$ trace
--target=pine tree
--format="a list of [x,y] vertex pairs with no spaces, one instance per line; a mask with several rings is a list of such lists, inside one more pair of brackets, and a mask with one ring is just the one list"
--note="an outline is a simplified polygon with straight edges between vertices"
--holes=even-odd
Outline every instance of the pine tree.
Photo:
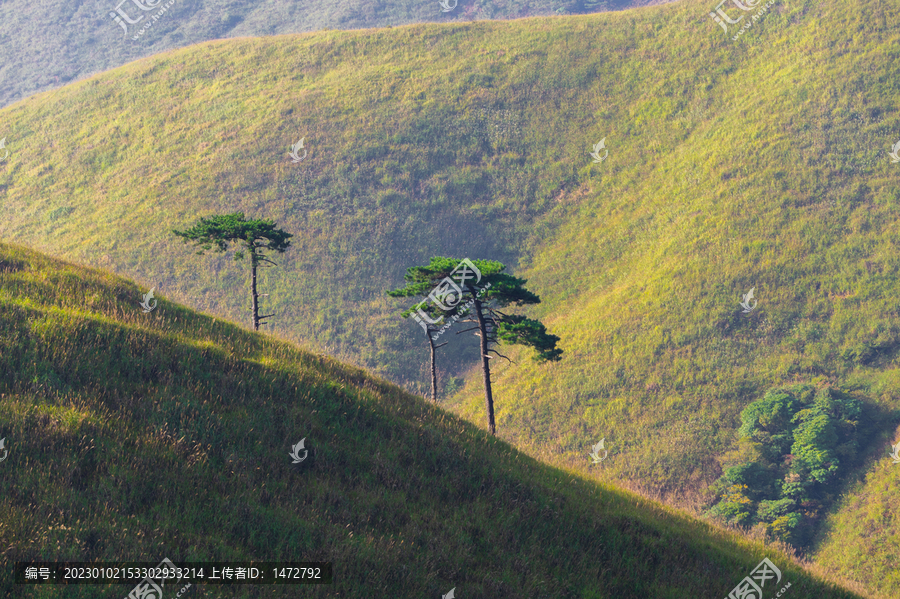
[[277,265],[259,252],[267,250],[283,253],[290,245],[289,239],[294,236],[276,228],[274,222],[267,220],[246,220],[243,213],[234,213],[214,216],[210,218],[201,218],[197,224],[185,231],[172,230],[174,234],[202,248],[197,254],[203,255],[205,249],[224,252],[231,242],[242,243],[243,248],[235,253],[235,261],[243,259],[246,251],[250,258],[251,266],[252,325],[257,331],[263,320],[275,314],[259,316],[257,284],[257,269],[260,264]]
[[425,297],[423,301],[407,311],[406,315],[417,313],[422,320],[440,310],[449,320],[473,323],[475,327],[460,332],[474,331],[479,338],[486,409],[489,429],[493,435],[496,431],[490,375],[490,354],[509,360],[492,347],[501,344],[520,344],[533,347],[537,352],[535,359],[540,362],[560,360],[563,352],[555,346],[560,338],[548,333],[542,323],[524,316],[504,313],[501,308],[541,303],[539,297],[524,287],[527,281],[502,272],[506,268],[501,262],[484,260],[461,260],[444,257],[433,257],[429,265],[408,268],[405,276],[406,286],[387,293],[394,297]]

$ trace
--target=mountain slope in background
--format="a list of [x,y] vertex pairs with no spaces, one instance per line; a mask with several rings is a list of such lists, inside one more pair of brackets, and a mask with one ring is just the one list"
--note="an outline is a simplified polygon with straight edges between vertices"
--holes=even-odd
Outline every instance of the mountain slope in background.
[[[900,468],[889,469],[886,447],[897,440],[900,319],[897,309],[899,167],[887,155],[900,136],[897,6],[878,2],[778,3],[736,41],[709,19],[710,5],[690,1],[645,10],[575,17],[410,27],[208,43],[145,60],[3,109],[10,156],[0,167],[0,237],[128,274],[169,297],[246,323],[248,306],[247,269],[225,258],[197,257],[170,234],[203,214],[237,211],[277,220],[297,242],[263,277],[275,333],[376,370],[412,388],[425,380],[426,346],[416,325],[396,317],[402,306],[383,295],[398,285],[406,267],[440,254],[502,260],[545,301],[528,314],[542,318],[566,352],[563,362],[538,368],[514,351],[517,364],[494,371],[499,434],[536,457],[586,471],[590,447],[605,437],[610,454],[599,476],[632,484],[678,505],[708,504],[710,485],[742,457],[736,435],[741,411],[774,387],[799,381],[835,387],[860,399],[869,425],[847,476],[834,482],[834,514],[815,509],[821,535],[806,550],[850,577],[891,594],[899,589],[890,572],[900,545],[886,523],[899,516],[894,499]],[[477,377],[448,404],[479,425],[485,420]],[[440,367],[458,375],[472,354],[442,353]],[[310,156],[292,165],[287,151],[303,136]],[[588,153],[603,138],[610,155],[595,165]],[[746,314],[739,303],[752,287],[759,304]],[[444,380],[445,393],[462,383]]]
[[[0,419],[9,455],[0,465],[4,491],[0,500],[0,554],[4,563],[37,559],[56,561],[123,560],[159,561],[280,560],[331,561],[335,583],[302,588],[304,597],[437,597],[455,586],[460,597],[670,597],[723,596],[767,555],[796,596],[832,599],[862,597],[808,575],[786,557],[632,495],[541,464],[465,422],[358,370],[160,299],[149,314],[135,304],[144,292],[132,283],[103,272],[57,261],[18,246],[0,245]],[[57,598],[122,597],[122,585],[14,586],[4,566],[0,587],[3,596]],[[200,585],[198,597],[259,597],[260,589]],[[310,455],[293,467],[288,452],[303,437]],[[267,587],[265,596],[296,597],[297,587]]]
[[55,88],[142,57],[212,39],[306,32],[332,28],[346,29],[393,26],[421,22],[502,19],[541,15],[586,13],[660,3],[667,0],[447,0],[450,11],[444,13],[439,0],[378,0],[362,2],[347,0],[313,0],[301,2],[253,3],[234,0],[202,0],[196,3],[177,0],[97,0],[92,3],[43,2],[39,7],[24,0],[6,0],[1,6],[0,35],[5,51],[0,70],[0,106],[5,106],[37,92]]

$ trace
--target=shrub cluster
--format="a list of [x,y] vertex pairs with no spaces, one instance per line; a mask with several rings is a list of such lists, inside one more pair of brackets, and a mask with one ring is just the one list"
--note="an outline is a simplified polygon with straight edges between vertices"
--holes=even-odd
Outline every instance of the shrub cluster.
[[710,511],[732,523],[745,526],[764,525],[768,534],[797,546],[802,546],[810,540],[814,522],[819,517],[824,506],[833,500],[833,485],[846,470],[848,463],[857,450],[858,428],[861,405],[858,399],[829,387],[817,389],[808,383],[769,390],[764,397],[747,406],[741,414],[740,443],[754,459],[725,469],[725,473],[715,484],[717,501]]

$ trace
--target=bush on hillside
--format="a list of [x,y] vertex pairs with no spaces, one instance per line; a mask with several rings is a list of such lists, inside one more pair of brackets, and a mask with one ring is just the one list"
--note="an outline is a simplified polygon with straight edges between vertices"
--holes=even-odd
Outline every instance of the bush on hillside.
[[861,409],[860,401],[847,394],[825,387],[817,390],[811,385],[803,384],[790,387],[771,389],[760,399],[747,406],[741,414],[742,425],[739,430],[741,442],[750,444],[759,450],[756,460],[726,468],[722,477],[713,485],[718,499],[709,514],[721,516],[730,523],[746,526],[764,524],[768,533],[788,543],[801,545],[808,541],[814,520],[818,518],[823,505],[832,499],[829,489],[846,469],[846,464],[858,448],[858,426]]

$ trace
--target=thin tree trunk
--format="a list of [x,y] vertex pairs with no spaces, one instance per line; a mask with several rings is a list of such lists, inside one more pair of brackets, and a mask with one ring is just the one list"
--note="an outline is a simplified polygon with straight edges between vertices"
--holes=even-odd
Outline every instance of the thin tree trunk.
[[480,332],[480,342],[482,359],[483,379],[489,431],[492,435],[496,435],[496,430],[494,418],[493,402],[490,377],[490,371],[488,351],[488,340],[487,329],[484,316],[482,312],[481,302],[476,298],[474,304]]
[[426,333],[429,340],[431,360],[431,373],[432,401],[436,403],[437,391],[436,359],[436,347],[430,331],[426,330]]
[[257,278],[257,261],[255,252],[251,252],[251,260],[252,278],[251,282],[252,296],[252,322],[254,330],[258,331],[259,324],[258,307]]

